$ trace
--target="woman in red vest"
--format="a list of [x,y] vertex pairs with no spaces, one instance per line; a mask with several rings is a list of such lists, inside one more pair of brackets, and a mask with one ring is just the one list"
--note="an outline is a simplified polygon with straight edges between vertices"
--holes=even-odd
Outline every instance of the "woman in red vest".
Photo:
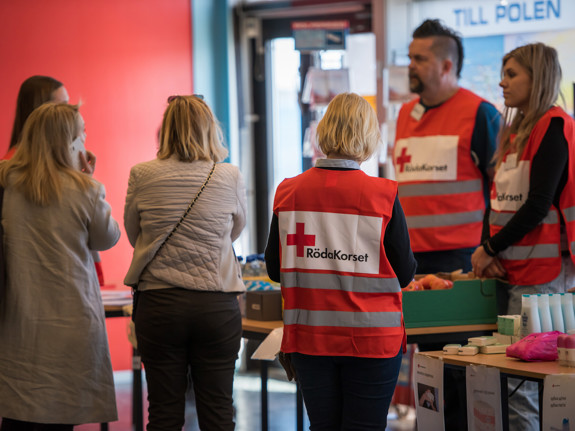
[[[477,276],[506,277],[510,284],[508,314],[521,314],[521,294],[564,292],[575,285],[575,159],[575,123],[573,118],[555,104],[560,93],[561,71],[556,50],[540,42],[519,47],[505,55],[503,60],[501,85],[505,102],[505,124],[496,158],[496,173],[492,184],[490,206],[486,215],[489,219],[490,235],[472,255],[472,265]],[[539,429],[537,411],[537,398],[533,397],[518,410],[510,402],[510,429]],[[512,398],[518,398],[519,392]]]
[[271,279],[280,281],[284,301],[282,350],[291,361],[301,387],[312,430],[367,429],[385,429],[388,409],[397,379],[406,336],[403,322],[401,288],[412,280],[417,265],[411,250],[405,218],[397,194],[397,182],[369,176],[360,169],[360,164],[374,154],[380,141],[379,128],[375,112],[366,100],[353,93],[344,93],[334,98],[317,128],[317,141],[327,158],[318,160],[315,167],[296,177],[284,180],[278,187],[274,201],[274,212],[265,254],[268,273]]

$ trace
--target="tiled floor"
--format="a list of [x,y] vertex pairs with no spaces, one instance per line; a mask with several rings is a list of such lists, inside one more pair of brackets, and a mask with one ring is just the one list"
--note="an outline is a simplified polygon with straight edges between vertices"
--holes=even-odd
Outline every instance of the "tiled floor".
[[[295,384],[283,380],[283,370],[270,369],[270,378],[268,383],[269,399],[269,431],[292,431],[296,429],[295,398]],[[260,414],[260,380],[257,372],[252,371],[248,372],[238,372],[234,382],[234,398],[236,410],[236,431],[256,431],[261,429]],[[131,399],[132,375],[130,371],[115,372],[115,382],[117,390],[117,400],[119,415],[119,421],[109,424],[109,431],[132,431],[131,416],[132,406]],[[401,405],[402,418],[398,419],[398,410],[391,407],[388,422],[388,431],[411,431],[415,429],[415,424],[413,411]],[[185,431],[199,431],[198,427],[193,402],[189,401],[186,413],[186,420]],[[99,424],[88,424],[75,427],[75,431],[96,431],[100,429]],[[309,424],[305,417],[304,429],[309,429]],[[145,383],[144,385],[144,399],[145,397]],[[146,404],[144,410],[148,409]]]

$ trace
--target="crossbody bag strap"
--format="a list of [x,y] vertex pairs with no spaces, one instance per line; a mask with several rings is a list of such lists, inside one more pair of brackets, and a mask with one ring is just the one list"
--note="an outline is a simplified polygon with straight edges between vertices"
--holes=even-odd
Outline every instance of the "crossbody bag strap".
[[[153,260],[164,246],[169,239],[177,230],[182,223],[205,188],[211,178],[216,166],[215,161],[211,170],[206,179],[180,219],[169,234],[164,240],[154,255],[150,260],[145,266],[142,272],[144,272],[147,267]],[[132,318],[134,317],[137,301],[137,285],[132,286],[132,292],[134,296]]]
[[193,199],[186,210],[172,230],[165,239],[158,249],[156,255],[177,230],[180,226],[189,213],[208,183],[212,176],[215,170],[216,164],[214,161],[212,168],[209,173],[206,179]]

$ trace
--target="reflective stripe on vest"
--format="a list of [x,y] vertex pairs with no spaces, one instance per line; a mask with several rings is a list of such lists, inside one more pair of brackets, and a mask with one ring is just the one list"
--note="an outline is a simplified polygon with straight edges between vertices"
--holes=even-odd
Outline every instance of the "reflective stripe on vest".
[[483,186],[482,181],[478,179],[479,180],[457,181],[443,182],[399,185],[398,190],[400,197],[421,196],[456,194],[478,192],[483,190]]
[[412,216],[406,217],[407,225],[409,229],[418,228],[425,228],[449,226],[480,222],[482,221],[484,212],[481,209],[476,211],[455,213],[451,213],[440,215],[432,215]]
[[[505,226],[516,213],[506,213],[491,211],[489,219],[489,224],[496,226]],[[542,221],[541,223],[546,224],[555,224],[559,223],[559,220],[557,211],[549,211],[546,217]]]
[[566,222],[570,222],[575,221],[575,207],[574,207],[563,208],[563,212],[566,218]]
[[401,312],[356,312],[336,311],[316,310],[290,309],[283,312],[284,325],[291,325],[295,324],[311,326],[340,327],[366,328],[381,327],[401,327]]
[[338,274],[312,273],[294,272],[281,272],[281,284],[283,288],[292,288],[296,287],[310,289],[335,289],[348,292],[365,293],[398,293],[401,289],[397,278],[373,278],[354,276],[346,276]]
[[523,260],[537,258],[555,258],[560,256],[560,252],[558,246],[555,244],[540,244],[532,246],[511,246],[497,255],[502,259],[509,260]]

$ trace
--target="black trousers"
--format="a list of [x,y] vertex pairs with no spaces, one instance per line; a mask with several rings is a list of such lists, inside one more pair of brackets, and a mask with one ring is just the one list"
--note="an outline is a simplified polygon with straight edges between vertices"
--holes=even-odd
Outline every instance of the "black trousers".
[[228,293],[195,291],[177,288],[138,292],[138,305],[134,317],[138,346],[145,369],[148,388],[149,416],[148,431],[181,431],[185,421],[185,398],[189,372],[193,385],[200,430],[233,430],[235,426],[233,404],[233,383],[235,364],[239,351],[242,331],[241,316],[236,295]]
[[21,421],[7,418],[4,418],[0,427],[0,431],[73,431],[74,425],[52,424],[45,424],[30,422]]

